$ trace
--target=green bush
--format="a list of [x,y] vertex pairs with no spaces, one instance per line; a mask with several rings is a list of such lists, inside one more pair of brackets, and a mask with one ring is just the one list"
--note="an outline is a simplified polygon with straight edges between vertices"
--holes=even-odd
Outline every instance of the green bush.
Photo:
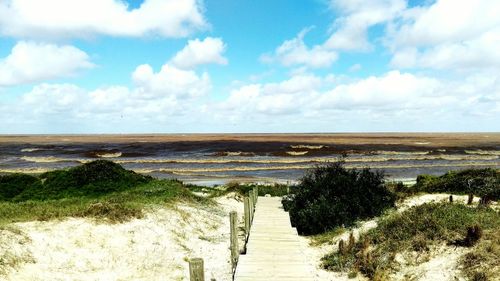
[[10,200],[15,197],[22,193],[25,189],[30,188],[34,189],[41,188],[41,180],[36,177],[31,175],[23,174],[15,173],[17,174],[0,175],[0,201],[5,201]]
[[[15,195],[5,199],[11,199],[15,201],[38,200],[57,199],[82,196],[97,197],[101,195],[126,190],[141,184],[152,181],[152,177],[141,175],[125,169],[118,164],[110,161],[102,160],[98,160],[65,170],[57,170],[41,174],[38,178],[26,175],[17,175],[16,177],[18,184],[16,188],[12,189]],[[8,189],[12,184],[1,184],[1,190]]]
[[302,179],[292,195],[283,198],[284,207],[289,211],[292,223],[302,235],[316,234],[330,230],[341,225],[351,226],[356,220],[368,218],[379,215],[387,208],[394,206],[395,196],[384,185],[384,174],[380,172],[374,172],[368,169],[346,169],[342,162],[330,163],[311,169]]
[[469,169],[461,171],[451,171],[441,176],[421,175],[417,177],[417,182],[412,189],[416,192],[430,192],[428,193],[444,192],[468,194],[472,194],[483,197],[487,200],[500,200],[500,172],[494,169],[487,168],[485,169]]
[[291,193],[295,186],[290,186],[283,184],[276,183],[271,185],[253,184],[242,184],[235,182],[231,182],[226,185],[226,192],[234,192],[238,193],[242,195],[247,195],[249,191],[253,190],[253,188],[258,187],[258,196],[265,196],[267,193],[271,196],[283,196],[287,194],[289,189]]
[[[469,271],[486,268],[494,268],[493,264],[498,264],[498,249],[494,249],[491,245],[496,245],[499,235],[500,219],[499,212],[491,208],[471,208],[464,204],[444,202],[440,203],[426,203],[418,206],[414,206],[401,213],[395,212],[378,220],[378,226],[361,235],[361,236],[346,254],[338,251],[332,252],[322,258],[322,265],[325,269],[335,271],[359,271],[373,280],[377,270],[382,271],[387,270],[391,271],[398,266],[398,261],[394,259],[398,253],[418,252],[418,256],[425,257],[426,252],[438,245],[448,244],[454,247],[458,245],[465,246],[470,246],[477,243],[470,253],[475,253],[463,267]],[[410,259],[417,264],[426,260],[404,255],[400,257]],[[367,259],[368,253],[371,260]]]

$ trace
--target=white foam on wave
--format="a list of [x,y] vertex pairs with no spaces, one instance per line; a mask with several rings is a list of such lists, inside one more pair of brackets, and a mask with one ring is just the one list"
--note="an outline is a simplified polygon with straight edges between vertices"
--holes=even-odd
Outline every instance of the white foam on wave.
[[96,153],[96,156],[102,158],[117,158],[122,156],[122,152],[112,152],[106,153],[108,152],[105,152],[101,153]]
[[289,155],[295,156],[299,156],[304,155],[308,153],[308,151],[287,151],[286,153]]
[[[277,170],[297,170],[308,169],[314,167],[313,163],[303,165],[279,166],[266,166],[262,167],[250,166],[226,167],[189,168],[144,168],[132,169],[135,171],[141,173],[147,173],[160,172],[176,174],[191,174],[203,173],[226,172],[264,171]],[[500,166],[500,164],[489,162],[472,162],[468,163],[429,163],[407,164],[402,165],[398,164],[369,165],[370,168],[387,169],[423,168],[436,167],[488,167]],[[347,164],[348,165],[343,165],[347,168],[360,168],[360,166]]]
[[84,163],[89,162],[92,160],[80,159],[62,158],[51,156],[42,157],[38,157],[23,156],[21,159],[28,162],[41,163],[48,163],[67,162],[75,162]]
[[21,149],[21,152],[32,152],[42,150],[39,148],[25,148]]
[[376,151],[377,154],[388,155],[425,155],[429,153],[429,151],[412,151],[410,152],[406,151]]
[[484,155],[495,155],[500,156],[500,151],[496,150],[484,150],[479,149],[475,150],[465,150],[465,153],[469,154]]
[[291,148],[296,149],[311,149],[309,150],[317,149],[321,149],[328,146],[324,145],[291,145]]

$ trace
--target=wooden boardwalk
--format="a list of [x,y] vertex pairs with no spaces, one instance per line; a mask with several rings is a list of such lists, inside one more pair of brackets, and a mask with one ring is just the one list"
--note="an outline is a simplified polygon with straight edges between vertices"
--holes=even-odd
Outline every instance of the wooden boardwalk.
[[283,210],[280,197],[259,197],[255,208],[255,212],[248,240],[246,255],[239,255],[239,259],[235,273],[234,281],[271,281],[283,281],[287,280],[294,281],[313,281],[312,269],[311,265],[307,263],[301,248],[296,229],[291,226],[289,214]]

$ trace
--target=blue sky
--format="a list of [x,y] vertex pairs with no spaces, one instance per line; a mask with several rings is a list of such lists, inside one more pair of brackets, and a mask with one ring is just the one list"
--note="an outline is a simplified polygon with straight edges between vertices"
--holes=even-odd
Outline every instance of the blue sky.
[[0,133],[111,133],[280,132],[469,131],[500,131],[500,107],[500,21],[495,13],[500,7],[499,1],[480,1],[330,0],[291,1],[287,0],[204,0],[131,0],[127,2],[116,0],[5,0],[0,3]]

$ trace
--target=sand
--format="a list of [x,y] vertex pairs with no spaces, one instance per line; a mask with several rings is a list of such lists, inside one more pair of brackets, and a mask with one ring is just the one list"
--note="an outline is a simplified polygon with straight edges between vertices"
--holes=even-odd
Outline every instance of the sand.
[[[242,226],[243,205],[237,195],[231,194],[217,199],[218,207],[206,207],[184,203],[180,203],[167,208],[163,207],[149,210],[143,219],[137,219],[121,224],[110,224],[82,218],[71,218],[60,221],[16,223],[0,231],[0,250],[4,251],[7,264],[13,264],[4,276],[0,275],[0,279],[8,281],[37,280],[166,280],[188,280],[188,258],[204,257],[206,280],[231,280],[229,241],[229,211],[236,210],[240,216],[239,222]],[[411,264],[400,255],[401,269],[391,276],[391,280],[419,280],[423,281],[440,280],[463,280],[457,267],[458,260],[467,250],[442,245],[432,250],[427,258],[417,264]],[[321,257],[330,252],[336,250],[339,239],[347,240],[350,232],[346,232],[332,239],[333,245],[327,244],[316,247],[310,245],[311,240],[307,237],[300,237],[304,254],[315,266],[314,275],[317,281],[338,280],[368,280],[359,274],[356,278],[349,279],[346,273],[324,271],[320,266]],[[410,207],[433,201],[448,200],[448,194],[426,194],[407,199],[398,205],[398,213]],[[362,222],[352,230],[356,238],[368,230],[377,226],[377,219]],[[468,196],[454,196],[455,201],[466,201]]]
[[9,231],[3,230],[0,242],[1,251],[7,249],[9,255],[17,257],[19,264],[9,270],[6,276],[0,275],[0,279],[8,281],[37,280],[110,280],[189,280],[188,259],[196,257],[204,257],[206,280],[214,279],[220,281],[231,280],[231,273],[229,245],[229,211],[235,210],[242,214],[243,204],[232,197],[218,198],[219,207],[203,207],[184,203],[168,208],[158,208],[148,211],[145,217],[120,224],[99,223],[91,219],[81,218],[71,218],[60,221],[18,223],[13,226],[23,232],[18,234],[10,232],[9,236],[3,235]]
[[[400,271],[391,276],[391,280],[417,280],[421,281],[450,280],[464,280],[457,268],[458,261],[461,256],[466,253],[467,249],[454,249],[457,247],[452,247],[441,245],[441,246],[431,250],[427,261],[416,265],[402,264]],[[304,245],[305,253],[310,261],[315,261],[316,276],[317,280],[326,281],[369,280],[359,274],[354,278],[348,278],[347,272],[333,272],[324,270],[321,266],[321,258],[330,252],[338,250],[338,241],[342,239],[347,242],[351,232],[345,232],[332,239],[333,244],[325,244],[318,246],[311,246],[312,238],[301,236],[301,242]],[[449,200],[449,194],[426,194],[409,198],[405,200],[397,205],[397,212],[402,212],[408,208],[430,202],[436,202]],[[357,227],[350,229],[357,240],[361,234],[377,226],[377,219],[374,219],[360,222]],[[458,202],[466,202],[469,196],[459,196],[455,195],[454,200]],[[480,198],[476,197],[473,202],[478,202]],[[404,258],[400,258],[402,262]]]

